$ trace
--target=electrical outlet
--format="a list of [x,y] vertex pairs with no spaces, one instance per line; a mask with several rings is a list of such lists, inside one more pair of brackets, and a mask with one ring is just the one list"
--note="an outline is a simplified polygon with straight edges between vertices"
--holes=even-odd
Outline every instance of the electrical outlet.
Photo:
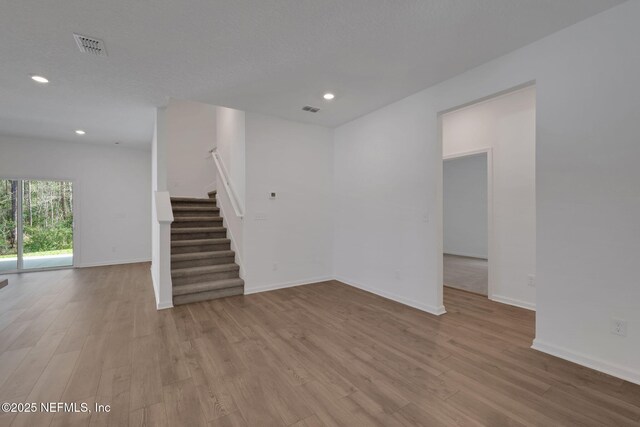
[[272,270],[275,271],[279,270],[278,269],[278,264],[276,263],[275,262],[272,266]]
[[395,278],[398,280],[402,279],[401,278],[401,274],[400,270],[395,270]]
[[533,274],[529,274],[528,277],[528,286],[533,287],[535,287],[536,286],[535,281],[535,275]]
[[618,318],[612,318],[611,321],[611,333],[615,335],[624,336],[628,335],[627,334],[627,324],[626,320]]

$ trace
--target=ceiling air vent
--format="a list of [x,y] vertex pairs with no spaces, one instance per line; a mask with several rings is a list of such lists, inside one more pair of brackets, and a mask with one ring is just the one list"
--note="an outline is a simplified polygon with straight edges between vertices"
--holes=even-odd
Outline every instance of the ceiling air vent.
[[84,53],[88,53],[99,56],[107,56],[107,54],[103,41],[98,39],[77,34],[74,33],[73,35],[76,42],[80,51]]
[[313,113],[316,113],[321,110],[320,109],[316,107],[309,106],[307,105],[302,108],[303,111],[305,111]]

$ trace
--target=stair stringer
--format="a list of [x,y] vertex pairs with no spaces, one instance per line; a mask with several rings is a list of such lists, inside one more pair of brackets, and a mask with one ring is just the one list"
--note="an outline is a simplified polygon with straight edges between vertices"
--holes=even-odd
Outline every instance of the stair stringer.
[[[233,250],[235,254],[235,262],[240,266],[239,275],[241,279],[245,280],[245,289],[246,287],[246,277],[241,251],[237,245],[238,237],[233,232],[228,221],[227,213],[234,214],[230,202],[221,200],[220,192],[215,191],[216,206],[220,208],[220,215],[223,220],[223,225],[226,229],[230,240],[231,250]],[[243,218],[238,219],[243,227]],[[230,213],[225,210],[226,205]]]

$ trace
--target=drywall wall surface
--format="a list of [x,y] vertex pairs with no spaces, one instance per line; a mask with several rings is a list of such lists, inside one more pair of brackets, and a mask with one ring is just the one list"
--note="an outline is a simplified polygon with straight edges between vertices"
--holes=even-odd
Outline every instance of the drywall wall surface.
[[216,145],[216,106],[196,102],[171,99],[166,110],[167,142],[167,186],[172,197],[207,197],[207,192],[215,187],[215,167],[208,151]]
[[43,141],[11,137],[0,137],[0,175],[4,178],[61,179],[74,181],[74,208],[76,232],[75,263],[78,267],[149,261],[151,257],[151,156],[148,150],[132,149],[120,146],[101,146],[67,142]]
[[[640,50],[636,48],[640,35],[640,2],[627,2],[534,43],[344,125],[335,130],[335,274],[364,288],[427,309],[442,306],[441,273],[441,213],[442,155],[437,114],[535,80],[536,84],[536,348],[640,383],[640,290],[637,277],[637,259],[640,252],[640,170],[636,165],[640,154],[640,91],[635,90],[640,69]],[[623,318],[629,323],[626,338],[610,333],[611,317]]]
[[488,210],[487,159],[486,153],[444,161],[443,169],[444,253],[486,259],[488,255]]
[[[299,123],[246,112],[246,161],[247,181],[246,214],[244,220],[244,237],[245,289],[246,293],[329,279],[332,275],[332,218],[333,130],[324,127]],[[270,199],[269,193],[274,191],[277,197]]]
[[[530,275],[536,274],[536,218],[535,183],[536,87],[528,87],[442,116],[442,130],[443,156],[448,156],[487,148],[491,148],[493,197],[492,234],[493,250],[490,262],[489,281],[490,298],[534,309],[536,301],[535,288],[530,285]],[[447,248],[447,217],[445,217],[445,253]],[[446,187],[443,196],[446,202]]]
[[241,210],[244,211],[245,206],[246,190],[246,168],[245,164],[246,160],[245,147],[245,113],[244,111],[223,107],[216,107],[217,127],[217,139],[216,144],[218,153],[221,159],[231,186]]

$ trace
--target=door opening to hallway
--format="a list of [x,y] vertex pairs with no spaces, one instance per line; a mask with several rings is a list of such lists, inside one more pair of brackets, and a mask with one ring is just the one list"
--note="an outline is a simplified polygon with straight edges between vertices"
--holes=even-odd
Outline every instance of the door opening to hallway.
[[536,130],[536,87],[528,84],[440,114],[443,162],[442,189],[443,268],[442,275],[444,285],[484,295],[495,301],[535,310],[536,236],[536,194],[535,190]]
[[488,152],[479,153],[446,159],[443,164],[443,232],[444,238],[443,249],[443,271],[444,285],[487,296],[488,288]]

